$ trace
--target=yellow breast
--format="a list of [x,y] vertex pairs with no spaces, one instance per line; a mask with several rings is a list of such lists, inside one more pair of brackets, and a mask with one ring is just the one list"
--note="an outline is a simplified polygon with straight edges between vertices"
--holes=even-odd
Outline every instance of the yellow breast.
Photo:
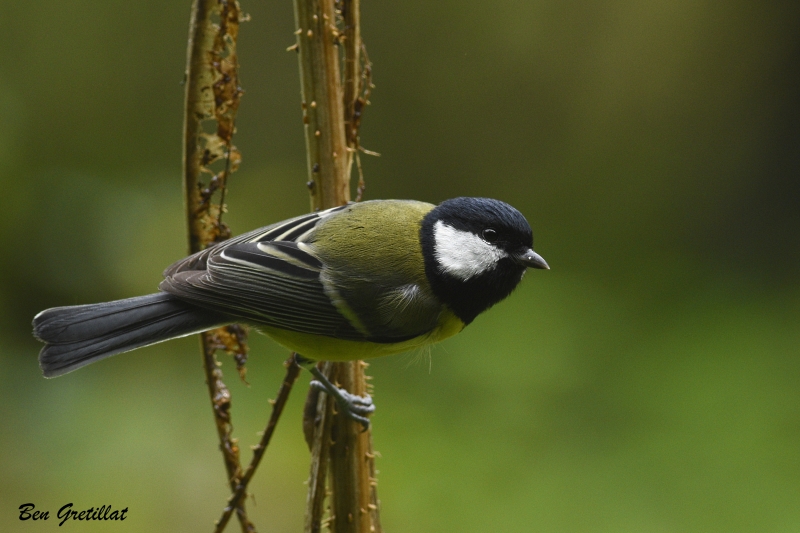
[[378,343],[366,341],[358,341],[338,339],[330,337],[286,330],[261,325],[258,329],[283,346],[308,358],[316,360],[333,361],[347,361],[361,359],[368,359],[388,355],[397,354],[439,342],[456,334],[464,328],[465,324],[448,309],[441,313],[437,327],[427,333],[411,339],[396,343]]

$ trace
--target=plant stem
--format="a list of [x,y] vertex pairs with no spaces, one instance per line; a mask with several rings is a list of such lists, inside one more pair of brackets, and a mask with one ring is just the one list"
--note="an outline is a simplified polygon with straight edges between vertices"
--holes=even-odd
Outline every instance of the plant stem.
[[310,185],[312,211],[341,205],[350,200],[349,179],[346,173],[347,146],[344,126],[342,86],[340,76],[338,41],[339,36],[335,26],[334,0],[294,0],[300,66],[303,119],[307,152],[307,162]]
[[241,477],[222,514],[216,525],[214,533],[222,533],[234,509],[238,507],[245,495],[247,487],[267,448],[286,403],[293,385],[299,374],[301,369],[296,363],[293,354],[285,363],[287,373],[283,380],[273,405],[271,416],[258,445],[253,448],[253,457],[247,469]]
[[[338,28],[334,0],[294,0],[297,43],[301,81],[302,105],[312,209],[317,210],[341,205],[350,200],[349,170],[352,159],[345,123],[353,118],[345,111],[355,104],[345,104],[345,89],[351,101],[357,96],[360,77],[358,53],[352,50],[360,50],[360,34],[357,2],[343,2],[345,19],[353,26],[348,28],[346,21],[344,35]],[[304,426],[311,438],[312,459],[307,502],[306,533],[317,533],[323,524],[323,503],[326,469],[330,463],[331,515],[328,520],[334,533],[381,531],[377,513],[377,503],[373,503],[374,487],[374,466],[371,462],[371,433],[344,416],[334,414],[334,404],[325,393],[310,397]],[[330,380],[354,394],[364,395],[367,389],[361,361],[345,363],[326,363],[320,367]],[[348,89],[343,88],[339,56],[343,35],[346,48],[353,47],[345,56],[345,78],[349,77]]]
[[[235,44],[241,17],[238,2],[234,0],[194,0],[191,13],[187,55],[184,130],[183,171],[186,215],[190,253],[195,253],[230,236],[229,230],[221,221],[224,206],[221,199],[217,205],[211,201],[216,192],[224,193],[228,176],[239,167],[240,156],[238,150],[232,145],[235,117],[241,92],[238,82],[238,66]],[[231,490],[235,491],[242,473],[237,442],[232,436],[230,392],[222,380],[222,374],[215,357],[216,349],[223,348],[237,354],[237,362],[245,359],[247,351],[242,330],[234,328],[221,328],[201,335],[201,345],[205,375],[221,448]],[[247,517],[244,502],[239,502],[236,509],[243,533],[254,532],[255,528]],[[205,133],[203,125],[208,121],[214,121],[216,127],[213,133]],[[216,173],[212,168],[212,164],[221,162],[223,168]],[[202,180],[204,173],[209,179],[205,184]]]
[[342,14],[344,25],[345,62],[344,75],[344,101],[346,140],[348,148],[347,175],[351,176],[352,163],[357,154],[358,142],[358,132],[359,124],[356,115],[356,102],[360,95],[361,71],[361,41],[360,18],[360,0],[342,0]]

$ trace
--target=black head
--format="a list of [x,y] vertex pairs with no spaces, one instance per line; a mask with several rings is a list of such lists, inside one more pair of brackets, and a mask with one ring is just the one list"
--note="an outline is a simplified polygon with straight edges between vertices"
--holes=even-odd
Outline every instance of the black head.
[[532,250],[533,240],[531,228],[522,214],[506,203],[494,199],[461,197],[445,201],[428,213],[423,220],[420,234],[427,277],[436,296],[449,306],[466,325],[482,312],[509,295],[519,282],[528,267],[548,269],[547,263]]

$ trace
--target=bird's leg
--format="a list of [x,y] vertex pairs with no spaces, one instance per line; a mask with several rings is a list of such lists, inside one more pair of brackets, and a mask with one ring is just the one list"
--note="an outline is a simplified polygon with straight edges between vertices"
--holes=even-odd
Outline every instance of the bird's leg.
[[299,354],[295,354],[295,360],[297,364],[309,371],[316,378],[309,383],[313,387],[329,394],[333,397],[344,414],[348,417],[362,424],[365,430],[369,429],[370,422],[367,416],[373,413],[376,410],[370,395],[360,396],[350,393],[344,389],[336,386],[317,368],[316,361],[306,358]]

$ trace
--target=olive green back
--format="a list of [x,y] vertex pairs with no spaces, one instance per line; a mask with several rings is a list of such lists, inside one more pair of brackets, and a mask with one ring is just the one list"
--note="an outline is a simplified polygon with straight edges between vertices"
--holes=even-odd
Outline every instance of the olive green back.
[[442,307],[432,294],[426,277],[419,234],[422,218],[435,207],[428,203],[413,201],[391,200],[353,204],[343,211],[322,222],[306,243],[312,245],[326,266],[321,276],[328,295],[341,312],[369,337],[383,342],[413,337],[429,331],[436,326]]

